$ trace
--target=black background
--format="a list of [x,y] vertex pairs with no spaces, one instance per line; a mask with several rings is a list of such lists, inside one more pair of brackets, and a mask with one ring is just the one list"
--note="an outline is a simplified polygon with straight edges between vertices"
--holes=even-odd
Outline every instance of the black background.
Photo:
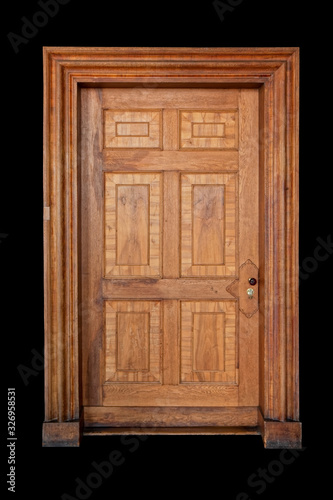
[[[25,44],[21,44],[16,55],[6,35],[10,32],[20,35],[25,15],[29,20],[41,9],[36,0],[2,3],[2,86],[0,111],[2,146],[1,176],[0,245],[1,333],[3,384],[1,400],[1,438],[3,479],[1,489],[7,491],[7,387],[16,387],[16,494],[8,493],[9,498],[60,499],[64,492],[76,499],[76,477],[86,483],[94,469],[92,463],[107,460],[111,451],[118,450],[126,460],[86,497],[106,499],[119,497],[200,496],[234,500],[243,491],[252,499],[300,499],[305,492],[315,498],[324,498],[331,493],[329,467],[331,461],[330,408],[330,381],[332,322],[329,323],[332,293],[323,287],[332,280],[332,255],[322,262],[311,262],[320,237],[325,241],[332,235],[331,122],[324,119],[331,114],[331,88],[328,22],[330,16],[327,2],[280,2],[261,0],[244,0],[221,21],[211,1],[134,1],[115,2],[71,0]],[[300,332],[301,414],[304,450],[281,470],[280,450],[264,450],[260,437],[150,436],[144,441],[123,443],[119,437],[101,438],[84,438],[80,448],[41,448],[41,433],[44,411],[43,391],[44,381],[41,360],[43,353],[42,154],[42,46],[180,46],[184,47],[255,46],[298,46],[301,50],[300,201],[300,266],[313,267],[300,282]],[[268,481],[248,484],[251,474],[255,482],[260,469],[268,469]],[[26,369],[35,371],[27,373],[24,381],[21,372]]]

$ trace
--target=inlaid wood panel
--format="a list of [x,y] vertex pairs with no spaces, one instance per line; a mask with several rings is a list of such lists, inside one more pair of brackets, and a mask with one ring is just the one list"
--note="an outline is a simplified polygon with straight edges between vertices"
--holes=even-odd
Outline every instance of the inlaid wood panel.
[[224,227],[225,221],[224,206],[224,185],[194,185],[192,194],[193,214],[193,236],[192,240],[193,250],[193,265],[223,265],[224,261]]
[[213,277],[230,276],[236,274],[236,248],[237,226],[237,174],[205,174],[181,174],[181,268],[182,276],[209,276]]
[[113,277],[160,276],[161,256],[161,220],[161,173],[136,173],[132,174],[110,173],[105,173],[105,278]]
[[193,313],[192,317],[193,321],[193,370],[197,372],[216,371],[224,371],[224,357],[225,317],[225,313]]
[[104,148],[161,148],[161,135],[162,131],[161,122],[161,110],[116,110],[104,109]]
[[105,301],[104,313],[105,317],[105,380],[109,382],[156,382],[160,381],[161,365],[160,353],[161,339],[161,318],[159,301]]
[[236,356],[236,309],[234,301],[209,301],[193,302],[181,301],[181,382],[204,382],[237,383]]
[[145,371],[149,369],[149,313],[143,312],[119,312],[117,315],[117,353],[117,370],[127,371],[134,370]]
[[230,110],[218,111],[204,110],[200,111],[184,110],[180,112],[180,149],[237,149],[238,145],[238,114],[237,110]]
[[149,185],[116,185],[116,219],[117,231],[116,262],[117,265],[148,265],[149,259]]

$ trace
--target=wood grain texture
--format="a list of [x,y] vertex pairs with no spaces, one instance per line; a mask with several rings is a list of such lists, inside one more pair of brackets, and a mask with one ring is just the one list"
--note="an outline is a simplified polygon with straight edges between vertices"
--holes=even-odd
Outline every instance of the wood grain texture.
[[87,428],[83,430],[83,436],[103,436],[126,435],[143,436],[152,435],[230,435],[240,436],[247,435],[260,435],[260,431],[257,426],[241,426],[212,426],[214,427],[204,426],[176,427],[103,427]]
[[80,446],[82,430],[82,421],[73,421],[69,422],[45,422],[43,427],[42,440],[42,447],[76,447]]
[[236,275],[237,231],[236,223],[237,219],[237,174],[213,174],[203,173],[199,174],[181,174],[181,270],[182,276],[211,277],[227,277]]
[[[295,125],[298,121],[298,113],[294,111],[298,106],[298,96],[299,54],[296,50],[286,65],[282,64],[274,74],[272,81],[263,87],[260,92],[261,105],[260,126],[262,138],[260,152],[260,183],[263,194],[260,200],[260,272],[266,286],[260,288],[260,300],[261,308],[265,313],[260,316],[260,357],[266,361],[260,366],[261,388],[261,407],[265,418],[280,420],[288,419],[297,421],[299,417],[299,392],[298,367],[298,295],[295,277],[297,257],[295,250],[298,244],[298,156],[296,152],[298,148],[298,139]],[[286,139],[288,143],[288,157],[283,154]],[[275,137],[274,143],[269,141],[269,137]]]
[[225,236],[224,193],[224,185],[194,185],[192,193],[192,221],[193,225],[192,229],[193,261],[193,265],[223,265],[224,259]]
[[192,110],[180,111],[180,149],[237,149],[238,145],[238,113],[236,109],[232,110],[217,111],[205,110],[196,111]]
[[178,278],[180,274],[179,256],[180,232],[179,221],[180,199],[179,176],[179,172],[164,172],[163,177],[164,186],[163,195],[163,279],[174,278]]
[[228,407],[224,408],[194,407],[134,407],[130,408],[126,407],[117,407],[86,407],[84,410],[84,423],[85,427],[93,427],[97,425],[101,427],[151,427],[156,426],[163,427],[194,426],[256,426],[258,422],[258,418],[257,409],[252,407]]
[[[242,312],[239,316],[239,375],[241,388],[239,401],[243,405],[259,404],[259,365],[263,360],[259,358],[259,347],[258,343],[260,311],[256,311],[258,304],[258,291],[264,282],[260,273],[254,276],[246,274],[254,269],[251,267],[241,265],[249,260],[259,268],[259,237],[263,229],[258,225],[259,215],[259,200],[260,196],[259,183],[259,111],[258,92],[250,89],[246,90],[241,89],[239,97],[240,120],[239,137],[240,142],[239,151],[239,232],[243,235],[243,239],[239,246],[239,289],[240,295],[239,306],[245,313],[252,314],[249,319]],[[257,284],[253,286],[255,298],[249,299],[246,292],[249,287],[248,279],[252,277],[257,278]],[[242,370],[242,366],[246,366],[246,370]],[[253,305],[244,305],[249,303]]]
[[178,300],[172,299],[174,300],[164,300],[163,303],[163,384],[168,385],[179,385],[179,360],[180,356],[179,352],[180,340],[179,330],[180,320],[180,306]]
[[302,449],[302,423],[298,421],[271,421],[264,418],[260,409],[258,415],[258,422],[263,441],[265,448],[272,449],[293,448]]
[[[286,376],[287,393],[286,414],[289,420],[299,420],[300,416],[299,371],[299,300],[298,293],[299,279],[298,275],[299,265],[299,160],[298,140],[299,126],[299,51],[295,50],[287,64],[286,77],[286,100],[284,113],[286,114],[286,172],[286,192],[285,209],[287,214],[285,227],[287,264],[285,269],[286,277]],[[302,433],[300,429],[299,435],[301,440]]]
[[104,310],[105,318],[105,380],[111,382],[156,382],[161,381],[161,308],[159,301],[106,301]]
[[[174,88],[159,88],[158,84],[153,87],[153,93],[151,86],[137,85],[133,88],[123,88],[119,85],[112,89],[112,95],[107,88],[102,89],[103,101],[106,108],[113,108],[127,110],[133,108],[133,101],[142,111],[145,107],[149,112],[149,108],[163,109],[163,147],[167,143],[165,134],[170,135],[170,124],[172,120],[175,127],[171,126],[171,130],[177,130],[177,134],[172,140],[176,139],[176,142],[172,149],[178,149],[179,129],[179,120],[180,110],[186,107],[192,110],[202,110],[202,103],[205,102],[205,106],[211,110],[223,112],[223,111],[237,108],[238,104],[238,92],[230,88],[223,89],[223,102],[221,99],[221,92],[219,88],[196,88],[197,99],[193,99],[193,90],[188,86],[178,86],[176,93]],[[165,128],[166,118],[168,126]]]
[[128,171],[132,172],[137,171],[155,171],[161,169],[165,172],[170,171],[181,171],[202,172],[203,164],[206,170],[211,172],[234,171],[238,171],[238,152],[229,150],[223,151],[209,151],[209,155],[204,151],[199,150],[195,152],[168,150],[161,151],[149,150],[142,151],[137,149],[134,154],[125,150],[116,150],[111,152],[108,150],[103,150],[102,154],[103,158],[103,169],[106,171],[120,171],[124,172]]
[[196,406],[200,407],[213,406],[217,407],[234,406],[238,406],[238,389],[236,385],[230,384],[207,384],[199,383],[174,385],[148,384],[140,384],[132,383],[124,384],[108,382],[103,385],[103,406],[123,406],[127,407],[138,406]]
[[196,300],[204,300],[231,299],[235,298],[227,290],[228,285],[232,284],[232,279],[215,280],[198,280],[187,278],[181,279],[152,279],[142,280],[138,279],[132,280],[102,280],[102,291],[104,299],[111,299],[114,297],[121,299],[125,299],[133,297],[140,297],[144,299],[152,299],[156,298],[166,300],[170,299],[181,300],[189,299]]
[[193,350],[193,371],[198,372],[219,372],[224,371],[225,363],[225,338],[226,334],[225,329],[225,315],[222,311],[218,313],[193,313],[193,334],[192,338]]
[[120,266],[123,265],[148,265],[149,259],[149,184],[132,186],[124,185],[118,185],[116,191],[116,232],[117,236],[116,253],[116,264]]
[[[49,420],[57,422],[77,420],[82,405],[80,345],[83,325],[80,297],[81,281],[79,241],[80,237],[79,219],[81,215],[80,198],[80,180],[81,159],[78,153],[80,109],[80,95],[86,91],[82,86],[95,85],[112,87],[131,84],[139,87],[144,99],[148,84],[153,84],[155,89],[180,84],[188,88],[209,85],[218,93],[221,87],[229,86],[260,88],[260,154],[259,158],[260,210],[259,264],[260,272],[260,403],[264,421],[269,418],[293,420],[299,431],[298,320],[298,118],[299,50],[291,47],[275,48],[118,48],[45,47],[44,52],[44,207],[50,207],[50,220],[44,220],[45,354],[48,361],[45,372],[45,429]],[[99,154],[106,159],[102,168],[131,172],[139,171],[147,164],[147,171],[155,171],[159,160],[166,170],[184,169],[187,160],[191,171],[200,173],[204,157],[201,150],[191,159],[191,152],[173,152],[169,162],[163,151],[149,151],[149,155],[143,150],[131,158],[123,151],[118,151],[120,156],[110,159],[109,152]],[[219,172],[220,165],[228,166],[229,170],[238,168],[233,151],[224,151],[220,161],[217,154],[206,163],[212,172]],[[271,439],[281,434],[276,425],[271,431]],[[55,442],[67,444],[60,434],[55,437]],[[226,428],[216,428],[211,433],[227,433]],[[241,339],[246,339],[246,331],[240,328]],[[190,103],[184,102],[183,107],[195,109]],[[189,429],[179,428],[173,431],[184,433]]]
[[[100,387],[104,377],[104,339],[99,336],[103,329],[103,304],[99,297],[100,283],[100,277],[103,270],[103,249],[104,245],[103,232],[103,175],[98,157],[93,161],[95,148],[101,149],[103,144],[102,127],[102,116],[100,102],[100,93],[98,89],[85,89],[82,93],[81,118],[83,122],[90,125],[81,128],[81,160],[80,177],[81,181],[80,190],[81,201],[80,206],[81,213],[80,224],[80,264],[81,268],[80,291],[81,296],[80,311],[80,319],[82,355],[82,398],[85,405],[89,400],[97,405],[101,403],[102,392]],[[95,236],[91,239],[92,232]]]
[[149,340],[150,332],[150,320],[148,312],[122,312],[117,314],[116,333],[117,331],[117,344],[116,351],[117,363],[116,367],[117,371],[145,371],[149,370],[149,356],[150,344]]
[[105,173],[105,277],[110,277],[161,276],[161,222],[162,186],[161,173],[135,173],[131,174],[119,173]]
[[162,114],[161,110],[114,110],[104,109],[104,148],[160,148],[161,144],[162,125],[161,124]]
[[209,382],[214,383],[237,383],[238,379],[236,356],[237,351],[236,322],[236,306],[234,301],[217,302],[213,301],[187,302],[181,301],[181,383]]

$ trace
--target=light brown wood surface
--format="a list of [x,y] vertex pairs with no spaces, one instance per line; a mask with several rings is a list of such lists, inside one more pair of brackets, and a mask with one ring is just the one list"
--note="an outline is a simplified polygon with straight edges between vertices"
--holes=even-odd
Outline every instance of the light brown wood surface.
[[[298,163],[299,49],[287,47],[255,48],[45,47],[44,52],[44,192],[45,421],[43,427],[43,446],[78,446],[83,428],[85,433],[230,434],[261,434],[266,447],[301,447],[301,425],[299,418],[298,326]],[[237,382],[185,382],[181,380],[182,305],[203,302],[235,303]],[[192,320],[192,357],[196,373],[208,371],[207,351],[212,350],[211,372],[222,372],[223,347],[215,332],[225,330],[225,313],[201,311]],[[233,276],[220,274],[228,249],[222,239],[234,223],[225,215],[226,187],[206,181],[193,186],[196,207],[189,203],[185,177],[216,174],[236,177],[234,192],[229,194],[236,226]],[[258,268],[259,283],[250,309],[241,292],[246,280],[241,265],[249,260]],[[148,375],[149,350],[156,354],[151,344],[151,316],[159,320],[159,345],[161,360]],[[158,200],[151,201],[152,180],[137,181],[142,174],[159,177]],[[137,379],[159,377],[162,382],[116,381],[134,375],[134,365]],[[214,238],[214,248],[198,243],[204,234]],[[109,348],[120,329],[123,334],[116,348]],[[197,274],[183,275],[182,257],[189,273],[198,268]],[[130,174],[125,182],[114,182],[115,176]],[[115,378],[113,368],[116,363],[121,369]],[[257,177],[253,177],[253,164],[258,164]],[[158,305],[155,313],[150,311],[151,302]],[[151,240],[150,223],[157,237]],[[106,369],[114,379],[106,382]],[[258,219],[256,234],[251,221]],[[131,219],[134,212],[140,231]],[[112,315],[106,329],[106,314]],[[107,182],[111,196],[105,197]],[[185,236],[189,226],[193,237]],[[185,320],[185,340],[189,334]],[[187,196],[183,205],[182,188]]]
[[[84,304],[96,304],[95,318],[82,325],[83,365],[83,401],[85,406],[149,406],[153,408],[168,406],[257,406],[259,402],[258,359],[258,313],[249,319],[239,312],[238,300],[226,288],[238,277],[241,259],[252,257],[258,266],[258,157],[258,89],[212,89],[139,89],[82,89],[82,166],[90,180],[83,190],[82,205],[92,221],[88,229],[82,219],[82,250],[86,286],[82,290]],[[181,168],[173,160],[184,149],[192,149]],[[158,146],[165,156],[160,166],[149,153]],[[128,157],[132,166],[142,149],[144,156],[133,172],[128,171]],[[219,150],[219,170],[210,170],[209,158],[217,159],[215,150]],[[227,168],[229,156],[231,149],[235,153],[232,171]],[[239,292],[248,301],[247,284],[242,283]],[[115,171],[106,167],[109,161],[118,163]],[[186,112],[179,107],[181,103],[189,108]],[[240,210],[244,211],[244,222],[240,220]],[[119,157],[119,149],[128,156]],[[106,149],[108,153],[107,162],[103,154]],[[164,169],[169,154],[169,167]],[[103,186],[102,193],[94,186]],[[100,246],[96,253],[96,241]]]
[[104,173],[105,191],[104,218],[105,230],[105,246],[104,250],[105,268],[105,277],[161,276],[161,249],[162,177],[160,173]]

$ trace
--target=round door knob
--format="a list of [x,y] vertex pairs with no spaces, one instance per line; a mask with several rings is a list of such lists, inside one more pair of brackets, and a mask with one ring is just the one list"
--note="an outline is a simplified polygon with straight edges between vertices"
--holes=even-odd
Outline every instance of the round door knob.
[[249,280],[248,280],[251,286],[252,284],[252,286],[255,285],[257,282],[258,281],[254,278],[249,278]]

